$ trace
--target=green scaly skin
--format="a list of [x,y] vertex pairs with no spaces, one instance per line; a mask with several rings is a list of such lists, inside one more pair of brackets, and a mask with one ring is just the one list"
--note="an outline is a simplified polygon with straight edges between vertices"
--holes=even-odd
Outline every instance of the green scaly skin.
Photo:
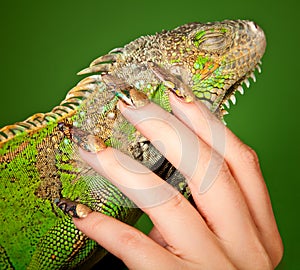
[[117,148],[138,160],[184,193],[187,192],[183,176],[171,166],[135,128],[125,120],[116,107],[121,92],[130,99],[129,90],[133,88],[146,94],[151,100],[171,112],[167,91],[173,90],[188,101],[194,95],[205,104],[221,120],[225,111],[225,106],[231,98],[234,103],[234,93],[239,89],[242,82],[248,83],[247,78],[252,75],[264,52],[266,43],[263,31],[251,21],[227,21],[203,24],[197,23],[186,24],[171,31],[164,31],[155,35],[142,37],[121,48],[116,49],[92,62],[89,68],[83,70],[80,74],[95,73],[82,81],[68,93],[66,99],[49,113],[34,115],[23,122],[4,127],[0,131],[0,201],[2,228],[0,234],[0,269],[70,269],[78,267],[89,267],[104,256],[105,251],[75,228],[69,215],[62,211],[56,202],[65,199],[86,205],[92,209],[117,218],[132,225],[138,219],[140,212],[130,200],[104,178],[98,175],[79,158],[78,146],[89,148],[82,135],[76,143],[77,134],[90,134],[102,140],[107,145]]

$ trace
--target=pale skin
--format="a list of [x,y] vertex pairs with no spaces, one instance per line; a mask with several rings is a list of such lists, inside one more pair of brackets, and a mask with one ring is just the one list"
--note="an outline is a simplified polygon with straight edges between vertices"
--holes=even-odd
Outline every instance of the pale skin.
[[[74,219],[75,226],[125,263],[129,269],[249,269],[274,269],[281,260],[283,253],[282,241],[277,227],[268,193],[255,152],[241,141],[199,102],[186,103],[170,93],[170,101],[173,112],[173,116],[151,102],[137,109],[130,108],[120,101],[119,107],[123,115],[164,154],[167,159],[187,178],[196,209],[186,199],[153,173],[111,147],[96,153],[80,151],[82,158],[100,174],[108,178],[140,207],[152,220],[154,227],[148,236],[134,228],[106,215],[94,212],[81,219]],[[198,159],[193,163],[185,156],[184,149],[192,149]],[[203,184],[206,180],[209,166],[215,169],[210,181],[203,189]],[[163,190],[158,197],[157,189]]]

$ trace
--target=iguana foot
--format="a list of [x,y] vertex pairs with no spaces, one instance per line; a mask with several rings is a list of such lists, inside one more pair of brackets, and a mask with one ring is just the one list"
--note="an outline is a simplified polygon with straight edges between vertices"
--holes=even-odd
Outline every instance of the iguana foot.
[[165,85],[169,90],[173,92],[179,97],[183,99],[187,102],[191,102],[194,101],[195,97],[191,89],[187,84],[182,81],[169,71],[163,68],[156,64],[152,62],[148,64],[149,68],[153,71],[157,78],[161,80],[163,85]]
[[92,210],[88,207],[85,205],[66,199],[57,199],[55,202],[58,207],[65,213],[71,216],[71,217],[82,218],[86,217],[88,214],[92,212]]
[[143,106],[149,103],[149,97],[144,93],[136,89],[118,78],[109,74],[106,74],[102,76],[102,78],[105,83],[111,90],[115,92],[115,95],[127,105],[134,108],[138,108]]

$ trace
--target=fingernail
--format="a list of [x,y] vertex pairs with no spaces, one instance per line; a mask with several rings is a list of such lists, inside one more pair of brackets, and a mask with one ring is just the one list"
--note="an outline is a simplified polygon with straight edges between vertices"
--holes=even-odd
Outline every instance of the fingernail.
[[105,143],[98,137],[88,132],[74,126],[68,123],[67,123],[62,122],[58,123],[58,128],[63,132],[65,136],[71,140],[74,143],[84,150],[88,151],[89,152],[96,153],[103,150],[107,147]]
[[128,91],[129,97],[127,97],[124,93],[120,92],[117,92],[116,95],[126,106],[131,108],[136,109],[140,108],[150,103],[150,101],[146,94],[142,92],[135,89],[136,88],[132,88]]
[[186,95],[181,92],[178,90],[179,91],[172,89],[171,88],[170,95],[171,95],[177,100],[181,102],[188,103],[194,102],[195,98],[195,97],[189,94]]
[[75,218],[85,218],[88,214],[92,212],[92,210],[88,207],[86,205],[71,201],[72,200],[64,199],[56,199],[55,202],[58,207],[65,213]]
[[78,204],[76,207],[76,212],[79,218],[83,218],[87,217],[88,214],[92,212],[93,212],[90,208],[83,204]]
[[105,150],[107,147],[106,145],[99,137],[89,134],[86,138],[85,148],[84,149],[90,152],[95,153]]
[[146,94],[140,91],[135,90],[137,89],[132,88],[130,91],[130,95],[135,107],[135,108],[139,108],[144,106],[150,103],[150,101]]

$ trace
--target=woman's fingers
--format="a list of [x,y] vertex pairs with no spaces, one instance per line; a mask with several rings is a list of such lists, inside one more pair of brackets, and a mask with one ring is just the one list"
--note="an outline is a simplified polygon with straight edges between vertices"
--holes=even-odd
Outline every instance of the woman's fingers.
[[[154,104],[148,104],[137,110],[129,108],[121,103],[119,108],[128,120],[133,123],[140,132],[147,137],[160,152],[177,168],[187,177],[193,197],[201,215],[193,208],[183,196],[147,168],[119,151],[109,148],[96,154],[81,152],[82,157],[99,173],[107,178],[149,215],[155,227],[150,236],[156,241],[150,240],[151,244],[142,242],[144,238],[131,231],[138,239],[142,239],[136,247],[143,244],[150,249],[156,249],[155,245],[163,247],[182,261],[192,263],[196,262],[205,265],[204,269],[210,268],[214,269],[227,267],[233,267],[228,258],[240,269],[272,269],[270,258],[275,266],[283,252],[280,248],[280,239],[274,219],[267,191],[254,154],[228,130],[199,103],[185,104],[171,96],[170,100],[175,116],[168,113]],[[268,237],[275,237],[276,245],[272,244]],[[249,158],[255,162],[249,164]],[[270,225],[271,233],[267,230]],[[170,256],[162,259],[169,260]],[[264,209],[255,209],[260,206]],[[217,257],[218,261],[213,260]]]
[[95,212],[89,214],[86,218],[80,219],[73,218],[75,226],[89,237],[97,242],[107,250],[119,258],[131,269],[150,269],[148,270],[157,269],[175,269],[181,264],[181,260],[153,241],[141,232],[134,228],[111,217]]
[[267,189],[260,170],[258,159],[255,153],[251,148],[244,144],[227,128],[218,120],[214,117],[204,105],[199,102],[191,104],[185,104],[173,95],[169,95],[173,111],[177,118],[181,120],[205,142],[211,147],[215,149],[220,155],[223,155],[229,167],[231,173],[241,189],[247,203],[249,209],[266,249],[271,256],[274,265],[278,264],[282,256],[283,250],[281,239],[277,227]]
[[[194,119],[184,119],[182,122],[162,109],[153,104],[149,104],[138,110],[130,109],[121,104],[120,109],[127,119],[134,124],[137,129],[148,138],[163,155],[190,180],[189,184],[195,201],[201,214],[205,217],[207,223],[220,239],[229,256],[234,260],[238,262],[240,266],[249,264],[258,257],[258,254],[265,254],[265,250],[261,243],[256,229],[243,196],[228,167],[222,156],[188,128],[188,124],[192,124]],[[217,140],[216,144],[216,148],[221,149],[224,138],[221,132],[225,133],[224,128],[217,127],[220,131],[216,136]],[[245,257],[245,247],[252,250]],[[188,107],[193,104],[183,104]],[[199,118],[199,113],[193,116]],[[240,262],[239,258],[244,258]]]
[[166,248],[179,257],[192,261],[199,261],[199,253],[204,262],[210,257],[211,266],[216,266],[216,262],[212,259],[216,256],[220,257],[220,262],[228,265],[228,261],[214,235],[208,228],[199,214],[184,197],[159,177],[136,161],[115,149],[107,148],[106,150],[93,154],[81,151],[81,156],[97,172],[107,178],[140,207],[143,211],[149,215],[154,225],[159,231],[167,244]]
[[153,227],[149,233],[148,236],[157,243],[161,246],[163,247],[167,247],[168,244],[167,243],[159,231],[154,225]]

